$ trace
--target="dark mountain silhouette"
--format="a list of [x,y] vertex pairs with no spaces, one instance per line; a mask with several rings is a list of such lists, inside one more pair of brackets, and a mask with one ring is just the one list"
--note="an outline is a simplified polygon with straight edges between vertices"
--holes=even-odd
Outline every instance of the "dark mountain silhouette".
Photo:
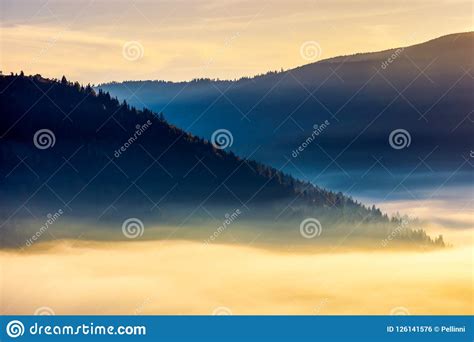
[[[369,208],[340,193],[335,193],[301,181],[254,161],[243,159],[215,147],[207,141],[189,134],[167,123],[162,116],[145,109],[138,110],[102,91],[97,93],[90,87],[68,82],[65,77],[60,81],[44,79],[40,76],[0,76],[0,106],[1,110],[0,133],[0,172],[1,178],[0,203],[3,244],[10,244],[22,239],[22,219],[34,220],[37,228],[43,217],[60,209],[64,211],[69,220],[85,221],[91,227],[102,224],[117,223],[131,217],[137,217],[158,224],[184,224],[221,216],[239,208],[245,213],[244,220],[274,224],[285,222],[298,222],[307,217],[316,217],[327,227],[340,225],[346,228],[360,223],[377,226],[374,231],[383,237],[401,222],[399,218],[390,219],[375,207]],[[405,237],[432,243],[422,230],[405,229]]]
[[[449,35],[420,44],[386,51],[331,58],[283,72],[273,72],[255,77],[229,81],[203,79],[178,83],[159,81],[132,81],[99,85],[105,90],[140,107],[145,105],[155,111],[165,111],[168,121],[194,134],[208,138],[216,129],[227,128],[234,134],[233,150],[241,156],[250,155],[260,146],[253,156],[259,160],[276,167],[285,166],[284,170],[305,179],[312,179],[324,169],[326,175],[332,171],[340,173],[342,178],[351,178],[368,170],[374,163],[374,158],[381,160],[392,173],[401,175],[431,171],[424,166],[413,169],[424,157],[430,168],[442,172],[456,170],[472,147],[473,76],[472,71],[473,62],[474,32]],[[408,149],[396,151],[388,144],[390,133],[397,129],[405,129],[411,135],[411,143]],[[302,152],[295,157],[293,152],[314,132],[314,125],[321,126],[327,119],[330,125]],[[346,189],[353,183],[368,185],[364,180],[352,178],[341,188]],[[382,185],[377,183],[374,188],[380,192]],[[413,186],[425,181],[421,176]],[[395,185],[401,181],[396,178]],[[465,165],[460,171],[466,171]]]

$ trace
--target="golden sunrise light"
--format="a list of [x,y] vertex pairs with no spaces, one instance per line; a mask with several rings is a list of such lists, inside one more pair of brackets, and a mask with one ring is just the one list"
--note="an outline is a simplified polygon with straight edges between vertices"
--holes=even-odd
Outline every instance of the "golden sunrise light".
[[[4,73],[24,71],[29,74],[40,73],[45,76],[58,78],[65,74],[70,78],[85,83],[96,83],[134,79],[159,79],[177,81],[203,77],[229,79],[251,76],[273,70],[287,69],[334,56],[374,51],[416,44],[445,34],[472,30],[472,3],[468,1],[432,1],[418,0],[406,2],[380,1],[245,1],[226,0],[178,1],[86,1],[2,0],[1,49],[1,68]],[[309,41],[317,42],[321,52],[313,59],[302,58],[300,51],[301,45]],[[138,42],[141,50],[139,58],[132,60],[123,56],[124,45],[130,42]]]
[[451,342],[472,340],[474,305],[474,139],[474,37],[473,0],[0,0],[0,341],[37,341],[50,334],[92,341],[111,341],[121,337],[139,341],[277,341]]

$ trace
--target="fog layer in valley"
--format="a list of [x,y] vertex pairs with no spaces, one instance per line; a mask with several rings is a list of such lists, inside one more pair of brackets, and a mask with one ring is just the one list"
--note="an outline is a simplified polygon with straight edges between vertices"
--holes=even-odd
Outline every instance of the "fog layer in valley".
[[472,245],[425,251],[362,250],[356,251],[335,250],[330,253],[294,249],[290,251],[256,248],[251,245],[236,245],[183,241],[148,241],[94,242],[74,240],[62,240],[36,244],[24,250],[4,250],[0,252],[2,294],[1,299],[2,314],[32,314],[40,307],[48,307],[57,314],[211,314],[215,311],[237,314],[382,314],[399,313],[422,314],[473,314]]

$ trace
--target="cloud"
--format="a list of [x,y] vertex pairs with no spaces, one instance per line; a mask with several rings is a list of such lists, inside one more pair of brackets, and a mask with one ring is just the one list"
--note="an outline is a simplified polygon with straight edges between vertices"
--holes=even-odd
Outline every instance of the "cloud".
[[[26,253],[0,252],[0,261],[4,266],[2,270],[2,314],[32,314],[37,307],[48,306],[58,314],[211,314],[215,308],[225,306],[235,314],[388,314],[394,307],[405,306],[411,314],[472,314],[471,298],[472,248],[455,248],[434,252],[347,252],[330,254],[314,252],[277,252],[236,245],[203,245],[198,243],[171,241],[96,243],[76,241],[57,241],[46,245],[38,244]],[[423,289],[422,297],[413,289]]]
[[[3,56],[2,67],[4,72],[24,70],[28,72],[28,63],[33,58],[37,59],[34,71],[54,78],[65,74],[76,80],[95,83],[112,80],[145,79],[189,80],[198,77],[230,79],[298,66],[305,63],[299,55],[299,48],[303,41],[314,40],[321,45],[325,57],[379,50],[412,44],[413,32],[417,32],[416,43],[449,33],[468,30],[472,26],[470,3],[461,1],[451,2],[418,1],[410,3],[408,7],[385,1],[375,3],[371,1],[318,2],[302,1],[290,2],[278,0],[270,3],[249,1],[153,1],[81,0],[77,1],[5,0],[2,4],[2,50],[9,51]],[[141,63],[127,64],[120,58],[121,45],[128,41],[139,41],[146,49]],[[48,45],[48,41],[62,32],[61,39],[44,54],[40,60],[35,56]],[[236,35],[240,37],[229,49],[221,50],[228,38]],[[200,65],[213,57],[216,61],[204,74]],[[419,17],[423,16],[423,27],[419,27]]]

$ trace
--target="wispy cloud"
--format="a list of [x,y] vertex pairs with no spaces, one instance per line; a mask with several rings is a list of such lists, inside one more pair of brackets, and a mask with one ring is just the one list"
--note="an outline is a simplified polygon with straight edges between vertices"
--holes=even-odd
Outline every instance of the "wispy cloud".
[[[351,53],[378,50],[420,42],[448,33],[472,30],[470,1],[413,1],[409,6],[383,1],[320,1],[316,3],[302,0],[290,2],[277,0],[262,2],[230,0],[224,1],[207,0],[199,1],[161,1],[81,0],[72,2],[61,0],[6,0],[2,3],[1,42],[3,52],[2,67],[4,72],[14,71],[39,72],[51,77],[59,77],[64,74],[84,82],[148,78],[183,80],[199,77],[235,78],[305,64],[299,53],[301,43],[309,40],[318,42],[324,52],[321,58]],[[145,53],[139,63],[127,64],[121,57],[121,46],[128,41],[138,41],[143,45]],[[230,46],[226,43],[237,33],[239,37]],[[31,59],[35,59],[35,67],[28,70]],[[423,17],[423,27],[419,26],[419,17]],[[41,50],[42,59],[36,58]]]

